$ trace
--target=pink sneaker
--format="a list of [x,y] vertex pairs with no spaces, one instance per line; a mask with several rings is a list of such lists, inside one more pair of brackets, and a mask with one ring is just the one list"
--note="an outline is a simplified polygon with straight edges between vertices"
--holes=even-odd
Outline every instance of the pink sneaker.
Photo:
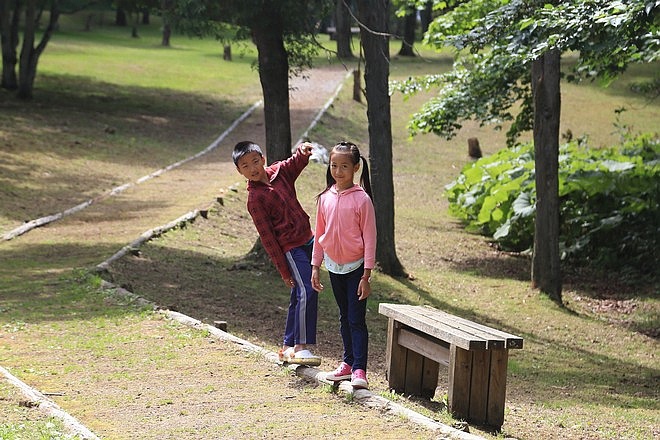
[[351,384],[354,389],[368,389],[368,382],[366,376],[366,372],[361,369],[356,369],[352,374],[351,380]]
[[344,362],[340,362],[342,363],[332,372],[326,374],[326,379],[330,381],[339,381],[349,379],[351,378],[351,366]]

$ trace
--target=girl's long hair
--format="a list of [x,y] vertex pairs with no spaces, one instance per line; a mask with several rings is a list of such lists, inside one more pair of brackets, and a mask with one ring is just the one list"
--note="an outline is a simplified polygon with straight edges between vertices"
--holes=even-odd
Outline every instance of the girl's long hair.
[[[336,144],[331,151],[329,157],[331,158],[334,153],[344,154],[347,153],[351,155],[353,165],[355,165],[362,161],[361,174],[359,183],[372,200],[373,199],[370,182],[368,164],[366,159],[361,154],[356,144],[347,141],[343,141]],[[326,175],[326,181],[327,185],[325,189],[316,196],[317,202],[320,197],[332,187],[336,182],[331,173],[330,168],[330,164],[328,164]]]

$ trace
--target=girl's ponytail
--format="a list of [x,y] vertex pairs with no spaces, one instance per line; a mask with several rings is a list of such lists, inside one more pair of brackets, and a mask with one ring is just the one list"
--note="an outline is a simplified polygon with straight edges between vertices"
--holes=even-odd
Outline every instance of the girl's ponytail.
[[362,156],[359,157],[362,159],[362,170],[360,180],[360,184],[368,195],[373,201],[373,198],[370,181],[370,175],[368,166],[368,162],[366,158]]

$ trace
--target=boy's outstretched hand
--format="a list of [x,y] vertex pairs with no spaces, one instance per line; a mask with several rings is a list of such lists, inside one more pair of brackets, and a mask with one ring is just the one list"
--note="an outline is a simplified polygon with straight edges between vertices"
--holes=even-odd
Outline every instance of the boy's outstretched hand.
[[306,156],[311,156],[313,148],[313,145],[309,142],[303,142],[299,147],[302,154]]

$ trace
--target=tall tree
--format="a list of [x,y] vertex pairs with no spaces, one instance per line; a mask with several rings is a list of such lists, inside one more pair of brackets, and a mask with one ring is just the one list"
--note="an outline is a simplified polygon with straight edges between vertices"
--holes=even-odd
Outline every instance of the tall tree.
[[259,74],[263,93],[268,159],[270,163],[290,157],[292,140],[290,125],[289,92],[289,59],[284,43],[284,22],[283,11],[278,9],[272,2],[264,2],[260,11],[260,19],[252,22],[252,36],[258,50]]
[[0,37],[2,48],[2,78],[1,87],[10,90],[14,90],[18,88],[18,78],[16,72],[16,67],[18,59],[17,54],[17,49],[19,41],[19,24],[21,12],[20,1],[18,0],[11,1],[7,0],[3,0],[0,4]]
[[173,9],[175,0],[159,0],[159,5],[160,13],[162,14],[163,26],[161,45],[166,47],[170,47],[170,41],[172,30],[170,16]]
[[352,20],[351,7],[351,0],[336,0],[335,15],[335,31],[337,50],[337,57],[340,59],[350,59],[354,57],[352,51],[351,45],[352,39],[351,24]]
[[414,57],[415,55],[414,49],[415,35],[415,31],[417,20],[417,10],[414,5],[404,5],[399,11],[399,15],[403,17],[399,19],[400,27],[402,28],[401,37],[402,44],[398,54],[401,56],[405,56]]
[[537,203],[534,242],[546,245],[534,245],[532,261],[532,282],[534,287],[538,287],[556,301],[561,302],[562,283],[561,278],[559,243],[559,188],[558,173],[560,101],[560,53],[556,48],[543,54],[533,61],[531,83],[534,100],[534,135],[536,194]]
[[[0,30],[2,46],[2,87],[11,90],[17,90],[17,96],[22,99],[30,99],[33,95],[34,83],[36,78],[38,61],[58,26],[59,17],[62,12],[72,14],[94,5],[105,7],[109,7],[109,0],[1,0],[0,5]],[[48,23],[44,29],[40,29],[40,22],[47,11]],[[17,51],[21,28],[22,30],[22,41],[20,54],[17,58]],[[41,31],[41,37],[37,43],[37,31]],[[15,72],[18,66],[18,74]]]
[[38,25],[38,18],[41,14],[37,7],[38,0],[26,0],[23,39],[19,61],[19,67],[17,96],[22,99],[31,99],[33,95],[34,82],[36,75],[39,58],[45,49],[56,27],[59,16],[59,2],[56,0],[50,0],[50,11],[48,24],[41,37],[40,41],[35,46],[36,40],[36,32]]
[[389,91],[389,33],[388,29],[389,11],[389,0],[357,0],[361,42],[364,48],[365,64],[365,71],[364,75],[366,92],[369,140],[369,157],[378,235],[376,255],[379,266],[385,273],[396,276],[405,275],[405,271],[396,254],[395,241],[394,206],[393,165],[390,98]]
[[311,58],[316,47],[313,43],[313,35],[316,31],[316,24],[329,10],[334,4],[324,0],[244,0],[240,2],[218,2],[207,0],[187,0],[183,2],[178,2],[171,14],[175,27],[196,35],[221,34],[220,29],[227,25],[238,27],[237,38],[251,37],[258,50],[258,70],[264,98],[264,111],[266,122],[266,149],[269,163],[287,158],[291,155],[292,143],[289,113],[288,75],[302,68],[311,66]]
[[[585,77],[610,79],[623,72],[630,62],[647,62],[657,60],[660,53],[659,22],[656,14],[660,1],[637,0],[612,2],[575,0],[552,3],[545,1],[495,1],[473,0],[450,2],[451,12],[435,19],[426,36],[426,41],[438,47],[453,46],[458,50],[459,56],[452,72],[404,82],[398,89],[412,92],[432,86],[441,86],[440,96],[426,103],[410,122],[411,132],[428,131],[450,138],[460,129],[462,120],[474,118],[482,123],[510,121],[509,143],[514,143],[519,133],[529,129],[534,129],[537,181],[537,209],[532,276],[532,283],[556,301],[561,303],[561,279],[559,272],[558,236],[555,224],[558,220],[557,171],[557,152],[559,111],[559,56],[564,50],[579,54],[575,70],[566,78],[577,80]],[[437,8],[444,8],[448,2],[435,1]],[[520,108],[515,116],[513,108]]]
[[423,6],[420,10],[420,17],[421,31],[422,35],[426,33],[433,18],[433,0],[425,0]]

